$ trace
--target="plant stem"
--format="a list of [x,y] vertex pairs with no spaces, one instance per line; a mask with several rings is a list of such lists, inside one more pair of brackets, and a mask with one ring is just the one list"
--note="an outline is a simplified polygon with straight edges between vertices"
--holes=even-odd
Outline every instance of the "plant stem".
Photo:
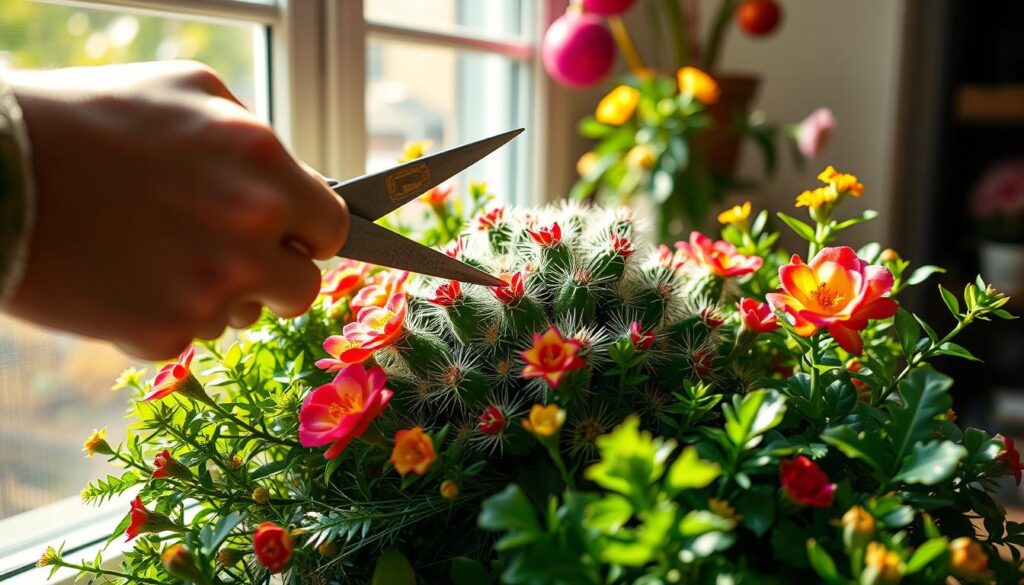
[[144,583],[158,585],[164,585],[164,582],[142,577],[131,575],[124,573],[105,569],[98,567],[94,568],[85,566],[80,564],[69,563],[60,559],[57,563],[60,567],[72,569],[97,575],[101,575],[124,579],[131,583]]
[[575,484],[572,477],[569,473],[557,449],[557,442],[548,442],[547,446],[549,454],[562,476],[563,480],[570,489],[575,489]]
[[704,71],[711,71],[716,66],[722,44],[730,21],[735,11],[738,0],[722,0],[719,11],[714,22],[708,42],[705,48],[703,63]]
[[211,401],[208,405],[223,416],[256,436],[275,443],[290,447],[302,448],[302,445],[297,442],[277,437],[262,431],[242,420],[215,402]]
[[689,51],[688,28],[684,22],[680,8],[679,0],[663,0],[663,5],[667,15],[676,62],[678,68],[685,66],[689,63],[690,59]]
[[820,416],[821,406],[821,397],[817,387],[818,383],[819,374],[817,366],[818,362],[818,356],[820,331],[816,331],[811,338],[811,350],[808,356],[810,365],[810,395],[814,409],[816,415]]
[[893,392],[897,389],[900,382],[916,367],[926,360],[933,356],[936,350],[946,343],[950,341],[972,322],[974,318],[974,313],[968,312],[960,322],[946,335],[940,340],[921,352],[912,356],[905,367],[900,373],[884,391],[879,396],[875,404],[878,405],[883,404]]
[[647,68],[644,63],[638,52],[630,34],[623,20],[617,15],[612,15],[607,18],[614,40],[619,47],[631,70],[634,75],[642,79],[646,74]]

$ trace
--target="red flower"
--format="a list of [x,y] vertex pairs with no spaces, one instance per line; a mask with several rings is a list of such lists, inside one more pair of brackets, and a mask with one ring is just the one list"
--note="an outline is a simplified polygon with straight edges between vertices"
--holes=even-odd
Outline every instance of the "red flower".
[[1020,486],[1022,479],[1022,470],[1024,470],[1024,464],[1022,464],[1020,453],[1016,450],[1014,440],[1001,434],[996,434],[994,438],[998,439],[1004,443],[1004,448],[1000,453],[999,458],[1010,470],[1015,478],[1016,485]]
[[715,241],[696,231],[692,231],[688,242],[676,242],[675,246],[678,254],[685,264],[704,269],[717,276],[724,277],[735,277],[753,273],[760,269],[763,261],[759,256],[746,256],[737,252],[735,246],[723,240]]
[[335,301],[350,294],[363,283],[371,266],[363,262],[348,259],[344,259],[338,265],[324,274],[322,280],[320,294],[329,297]]
[[713,369],[713,362],[711,349],[700,349],[693,353],[691,360],[691,364],[693,369],[697,376],[703,379],[709,375]]
[[702,308],[701,313],[701,319],[711,330],[715,330],[723,324],[725,320],[716,310],[713,306]]
[[772,332],[778,329],[777,317],[767,303],[760,302],[749,298],[742,298],[737,304],[741,321],[742,327],[749,331],[756,333],[767,333]]
[[190,470],[172,457],[168,450],[165,450],[154,457],[154,463],[155,470],[152,476],[154,479],[163,478],[171,478],[188,479],[192,477]]
[[496,406],[490,404],[483,412],[480,417],[478,427],[481,432],[486,435],[496,435],[500,433],[504,430],[506,422],[506,418],[500,409]]
[[497,207],[492,209],[477,219],[477,229],[480,231],[488,231],[495,228],[500,223],[503,221],[505,211],[503,207]]
[[200,383],[190,372],[190,365],[194,357],[194,346],[190,345],[179,355],[177,362],[165,365],[157,374],[152,382],[151,390],[143,399],[148,401],[160,399],[177,392],[192,399],[206,402],[210,400]]
[[293,551],[293,541],[291,535],[283,528],[272,522],[264,522],[255,530],[253,538],[253,548],[259,563],[265,567],[273,574],[282,572],[291,559]]
[[549,248],[557,244],[561,243],[562,239],[561,229],[558,223],[556,222],[549,227],[544,227],[537,231],[526,230],[530,237],[542,248]]
[[837,484],[830,483],[827,475],[821,470],[819,466],[805,456],[801,455],[794,459],[780,462],[780,479],[782,486],[786,493],[793,501],[803,505],[814,507],[827,507],[832,504]]
[[629,330],[629,334],[631,342],[634,348],[640,351],[647,351],[652,347],[655,340],[655,335],[652,333],[645,333],[642,331],[640,323],[634,321],[630,323]]
[[457,259],[461,259],[465,246],[463,238],[460,236],[448,244],[444,251],[447,256]]
[[582,347],[579,341],[565,339],[555,325],[542,334],[536,332],[533,336],[533,347],[520,353],[521,357],[526,363],[521,376],[527,378],[543,378],[552,389],[557,388],[564,376],[570,372],[584,367],[585,362],[578,354]]
[[374,366],[368,371],[360,364],[353,364],[342,369],[331,383],[320,386],[305,398],[299,414],[299,441],[305,447],[317,447],[330,443],[331,447],[325,453],[325,459],[333,459],[339,456],[353,439],[364,434],[371,424],[383,411],[394,393],[385,387],[387,378],[380,366]]
[[893,285],[893,276],[887,268],[879,265],[871,265],[859,258],[853,249],[845,246],[824,248],[807,265],[795,254],[789,263],[779,268],[779,275],[782,292],[766,294],[768,303],[775,309],[784,311],[793,317],[796,333],[810,338],[819,328],[826,328],[839,345],[851,354],[860,354],[864,347],[859,331],[865,328],[869,319],[885,319],[894,315],[898,307],[895,301],[883,295],[889,292]]
[[385,307],[365,307],[360,311],[356,321],[345,326],[342,335],[329,336],[322,346],[333,358],[317,360],[316,366],[331,372],[337,371],[347,365],[365,362],[376,350],[393,345],[404,333],[404,323],[407,312],[407,300],[404,292],[392,296]]
[[522,299],[525,294],[525,276],[523,272],[517,272],[511,275],[504,274],[499,277],[507,283],[506,287],[494,288],[491,289],[493,293],[500,302],[507,305],[515,303]]
[[384,307],[392,296],[398,293],[405,292],[405,283],[409,276],[409,272],[402,270],[388,270],[379,273],[374,277],[373,281],[359,290],[351,300],[351,313],[357,316],[364,307]]
[[620,256],[624,258],[632,256],[636,251],[632,242],[628,239],[619,235],[619,234],[612,230],[611,235],[611,242],[613,251]]
[[434,298],[429,299],[429,301],[440,306],[452,306],[461,300],[461,282],[453,280],[442,284],[436,288]]
[[130,523],[126,530],[127,541],[130,541],[140,535],[147,533],[154,533],[180,529],[166,515],[146,509],[140,497],[137,496],[130,504]]
[[419,200],[432,206],[433,207],[438,207],[444,204],[453,191],[453,186],[449,181],[428,191],[419,197]]

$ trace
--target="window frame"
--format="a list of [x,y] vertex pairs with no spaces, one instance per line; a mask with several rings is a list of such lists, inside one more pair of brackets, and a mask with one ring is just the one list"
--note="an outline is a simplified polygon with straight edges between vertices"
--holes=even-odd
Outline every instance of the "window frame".
[[[552,86],[539,61],[541,33],[566,6],[569,0],[524,0],[526,16],[522,25],[528,30],[522,39],[495,40],[471,31],[422,28],[365,19],[363,0],[276,0],[271,3],[247,2],[243,0],[31,0],[42,3],[70,5],[161,16],[174,16],[210,22],[260,25],[264,28],[266,68],[256,70],[257,82],[265,74],[268,103],[256,106],[265,109],[281,139],[298,158],[330,175],[348,177],[364,174],[367,137],[365,84],[367,43],[371,37],[499,55],[521,63],[516,116],[529,131],[520,137],[527,160],[517,163],[514,173],[529,178],[518,190],[524,195],[513,203],[530,206],[546,202],[559,178],[549,176],[548,169],[558,167],[565,157],[550,146],[550,137],[561,132],[566,123],[557,114],[564,111],[566,95]],[[114,519],[74,533],[78,541],[66,550],[71,558],[91,558],[102,548]],[[29,543],[9,556],[27,563],[0,576],[3,585],[38,583],[41,573],[27,564],[29,558],[34,562],[43,547]],[[114,567],[130,545],[111,546],[104,564]],[[53,585],[72,585],[75,581],[75,572],[65,570],[49,582]],[[125,506],[119,498],[103,507]],[[52,504],[67,506],[74,497]]]

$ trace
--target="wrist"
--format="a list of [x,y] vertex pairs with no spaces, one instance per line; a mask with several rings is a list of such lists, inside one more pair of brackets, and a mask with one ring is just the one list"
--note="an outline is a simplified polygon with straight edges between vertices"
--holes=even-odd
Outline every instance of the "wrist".
[[29,243],[35,212],[35,195],[29,138],[23,115],[13,91],[0,74],[0,307],[4,306],[21,283],[28,257]]

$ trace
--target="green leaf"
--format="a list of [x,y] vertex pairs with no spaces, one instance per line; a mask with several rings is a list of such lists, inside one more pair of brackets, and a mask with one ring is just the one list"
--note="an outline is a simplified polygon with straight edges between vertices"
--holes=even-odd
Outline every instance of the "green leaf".
[[580,120],[577,127],[578,131],[583,137],[591,139],[601,139],[615,131],[616,127],[604,124],[598,121],[592,116],[588,116]]
[[942,299],[952,314],[959,322],[960,318],[959,310],[960,308],[959,302],[955,295],[944,287],[940,285],[938,286]]
[[273,461],[262,466],[253,471],[250,477],[250,481],[257,481],[280,473],[286,470],[290,463],[290,460],[286,459],[285,460]]
[[615,494],[609,494],[587,507],[584,521],[587,527],[608,533],[613,533],[626,524],[633,517],[634,509],[628,498]]
[[905,573],[908,575],[918,572],[924,569],[935,560],[946,553],[947,549],[947,539],[944,537],[930,539],[916,549],[907,564]]
[[872,264],[877,262],[882,250],[881,245],[876,242],[871,242],[861,247],[857,252],[857,256]]
[[965,348],[953,342],[945,342],[936,349],[934,353],[936,355],[945,355],[963,358],[972,361],[980,362],[982,361]]
[[773,523],[775,516],[775,501],[774,492],[765,485],[763,489],[755,488],[747,491],[735,503],[736,511],[743,517],[742,523],[759,537],[763,537]]
[[518,485],[510,484],[502,491],[489,498],[483,502],[478,520],[478,524],[482,529],[495,531],[520,530],[535,533],[540,532],[540,525],[532,505],[529,500]]
[[811,226],[791,216],[782,212],[778,212],[777,216],[792,229],[802,238],[807,241],[812,242],[815,240],[815,231]]
[[831,556],[824,548],[820,547],[814,539],[809,539],[806,545],[808,558],[812,567],[819,576],[830,583],[844,583]]
[[371,585],[417,585],[416,577],[411,565],[406,557],[394,549],[390,549],[383,552],[378,559],[372,576]]
[[880,214],[875,210],[867,209],[859,215],[850,219],[841,222],[836,225],[834,229],[837,230],[841,230],[846,229],[860,223],[871,220],[877,217]]
[[456,557],[452,559],[449,574],[452,585],[487,585],[493,583],[493,578],[483,564],[476,560],[466,557]]
[[917,285],[924,281],[932,275],[936,273],[944,273],[946,269],[936,266],[930,265],[926,265],[915,269],[906,282],[909,285]]
[[205,549],[204,553],[208,555],[214,555],[228,537],[233,529],[246,517],[247,513],[243,511],[235,511],[220,520],[212,534],[211,540],[203,545]]
[[827,429],[822,436],[823,440],[838,449],[848,457],[861,460],[868,464],[882,477],[886,477],[885,467],[886,447],[877,433],[857,432],[849,426],[843,425]]
[[927,367],[913,369],[899,385],[899,394],[902,399],[901,403],[889,402],[890,419],[886,425],[886,429],[895,451],[895,463],[900,465],[915,443],[930,439],[938,424],[935,417],[948,411],[952,403],[948,391],[952,384],[952,379]]
[[600,461],[586,469],[585,476],[599,485],[611,491],[623,494],[639,502],[650,502],[654,499],[651,492],[657,490],[651,485],[660,479],[664,472],[664,463],[675,446],[674,442],[652,437],[651,432],[639,432],[639,419],[635,416],[630,416],[609,434],[600,437],[595,441],[601,455]]
[[927,443],[919,443],[914,446],[910,454],[903,462],[898,474],[894,479],[905,483],[929,485],[934,485],[946,480],[952,475],[960,461],[967,455],[967,451],[963,446],[955,444],[950,441],[934,441]]
[[780,423],[786,409],[785,398],[778,392],[771,389],[760,389],[752,392],[742,397],[734,396],[732,406],[727,403],[723,404],[723,410],[726,418],[725,429],[726,433],[733,445],[740,448],[748,448],[757,444],[762,434]]
[[915,346],[920,338],[921,331],[917,321],[911,313],[901,307],[897,311],[894,319],[894,323],[905,357],[909,360],[912,356],[914,352]]
[[720,476],[721,469],[718,464],[702,460],[699,456],[696,447],[690,446],[683,450],[681,454],[673,463],[669,469],[667,476],[667,484],[670,497],[685,489],[699,489],[704,488]]

